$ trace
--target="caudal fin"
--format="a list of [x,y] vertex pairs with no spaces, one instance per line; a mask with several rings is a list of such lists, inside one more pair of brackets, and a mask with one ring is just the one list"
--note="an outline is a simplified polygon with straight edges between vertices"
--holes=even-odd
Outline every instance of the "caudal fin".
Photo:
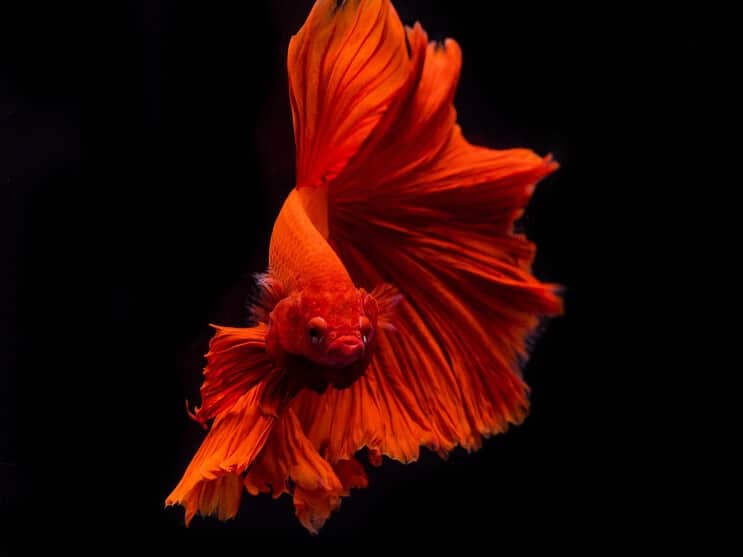
[[[457,124],[453,101],[461,65],[461,50],[454,40],[430,44],[420,24],[406,30],[406,42],[385,31],[394,12],[389,2],[344,2],[345,18],[366,23],[361,9],[374,7],[384,14],[362,33],[353,27],[332,26],[332,13],[323,1],[314,10],[326,10],[320,22],[341,33],[346,59],[359,56],[376,62],[375,52],[383,52],[385,61],[406,58],[399,66],[406,75],[401,83],[398,72],[384,78],[377,86],[384,94],[384,111],[375,109],[347,120],[343,110],[330,119],[317,119],[317,112],[295,104],[295,133],[298,141],[311,141],[322,130],[323,137],[347,137],[347,121],[364,121],[363,133],[340,143],[357,149],[312,174],[327,176],[329,241],[358,285],[370,290],[379,283],[391,283],[404,295],[396,313],[395,331],[379,331],[380,348],[366,377],[346,391],[301,395],[293,405],[312,441],[330,461],[347,458],[364,445],[405,462],[416,458],[421,444],[444,453],[458,444],[470,449],[479,447],[482,437],[502,431],[525,418],[528,406],[528,390],[520,369],[528,354],[526,342],[543,317],[558,315],[562,308],[556,285],[541,283],[530,271],[536,247],[514,229],[514,222],[521,216],[537,183],[558,167],[553,160],[526,149],[494,150],[469,144]],[[302,38],[305,65],[289,65],[293,97],[311,96],[306,75],[313,75],[313,87],[320,91],[333,90],[334,104],[363,107],[378,96],[364,84],[371,82],[371,71],[339,72],[324,62],[332,53],[325,40]],[[370,51],[362,48],[365,35],[388,38]],[[299,157],[297,174],[304,175],[304,159]],[[340,75],[345,86],[334,87]],[[317,144],[314,149],[329,148],[329,144]]]
[[302,29],[291,40],[288,53],[288,70],[296,149],[297,187],[317,186],[331,181],[358,150],[392,102],[409,74],[410,62],[405,49],[405,31],[394,9],[388,0],[348,0],[340,3],[335,0],[317,0]]

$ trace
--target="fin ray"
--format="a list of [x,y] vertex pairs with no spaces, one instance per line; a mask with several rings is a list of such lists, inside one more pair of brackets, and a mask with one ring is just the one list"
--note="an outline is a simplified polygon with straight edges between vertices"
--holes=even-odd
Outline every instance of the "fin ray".
[[527,149],[494,150],[469,144],[457,124],[453,100],[461,66],[461,50],[452,39],[439,46],[429,42],[420,24],[406,30],[411,55],[406,79],[358,148],[328,183],[328,240],[358,286],[370,290],[379,283],[391,283],[403,295],[395,316],[395,331],[379,330],[380,347],[366,375],[348,390],[300,394],[294,407],[310,438],[330,462],[349,457],[362,447],[406,462],[417,458],[421,444],[443,454],[459,444],[470,450],[480,447],[482,437],[501,432],[524,418],[528,410],[528,388],[521,375],[527,340],[543,317],[560,314],[562,306],[554,285],[541,283],[530,273],[535,249],[525,236],[514,233],[514,223],[522,214],[537,183],[557,167],[550,157],[543,158]]
[[291,40],[288,55],[288,71],[297,156],[297,187],[316,186],[336,176],[376,125],[407,76],[409,63],[405,48],[405,33],[394,9],[388,0],[374,0],[347,2],[339,9],[331,0],[319,0],[315,4],[305,24]]

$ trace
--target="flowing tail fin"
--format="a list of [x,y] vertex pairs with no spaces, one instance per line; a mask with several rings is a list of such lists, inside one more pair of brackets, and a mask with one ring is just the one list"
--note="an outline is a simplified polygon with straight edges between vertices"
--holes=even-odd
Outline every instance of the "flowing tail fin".
[[317,186],[333,179],[356,152],[393,101],[409,74],[410,62],[405,49],[405,31],[394,9],[388,0],[348,0],[341,3],[334,0],[317,0],[302,29],[291,40],[288,54],[289,88],[296,148],[297,187]]
[[[396,331],[379,331],[380,350],[365,377],[347,391],[328,391],[324,396],[302,392],[293,405],[311,440],[331,462],[350,457],[363,446],[406,462],[417,458],[420,444],[444,453],[459,444],[471,450],[480,446],[481,437],[502,431],[526,417],[529,390],[522,377],[521,366],[527,357],[527,340],[543,317],[559,315],[562,308],[556,285],[542,283],[530,273],[536,247],[514,229],[514,222],[521,216],[537,183],[558,167],[550,157],[541,157],[527,149],[494,150],[469,144],[457,124],[453,101],[461,65],[461,51],[454,40],[431,44],[419,24],[406,30],[406,42],[391,37],[379,50],[395,49],[407,58],[405,81],[389,77],[381,89],[395,93],[385,97],[385,111],[370,111],[361,119],[368,124],[354,154],[312,173],[327,176],[329,240],[357,284],[369,290],[381,282],[393,284],[403,296],[395,322]],[[314,75],[313,87],[323,90],[334,83],[335,70],[317,61],[322,55],[301,68],[289,64],[293,97],[312,96],[302,75]],[[318,119],[319,111],[295,111],[295,132],[298,143],[310,137],[333,137],[345,128],[332,119]],[[341,107],[352,101],[342,93],[353,90],[360,107],[367,89],[352,80],[345,88],[333,89]],[[392,11],[388,2],[345,2],[345,8],[360,18],[360,6],[383,6]],[[322,50],[324,46],[305,37],[302,48]],[[366,51],[348,49],[349,59]],[[353,79],[368,80],[363,71]],[[346,36],[344,44],[357,44]]]

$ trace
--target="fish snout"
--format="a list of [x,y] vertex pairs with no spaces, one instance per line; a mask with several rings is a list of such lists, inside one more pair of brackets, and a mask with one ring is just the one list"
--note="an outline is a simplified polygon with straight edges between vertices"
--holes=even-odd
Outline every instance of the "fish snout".
[[364,349],[364,345],[361,339],[356,336],[350,335],[344,335],[332,341],[328,348],[327,355],[333,365],[344,366],[356,361],[363,355]]

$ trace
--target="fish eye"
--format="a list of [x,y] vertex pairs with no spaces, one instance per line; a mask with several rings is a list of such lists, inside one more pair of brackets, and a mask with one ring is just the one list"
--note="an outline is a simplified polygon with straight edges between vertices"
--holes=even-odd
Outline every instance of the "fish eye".
[[321,317],[314,317],[308,322],[307,329],[310,340],[313,344],[319,344],[323,337],[327,328],[327,324],[325,320]]
[[370,320],[366,316],[361,316],[359,321],[359,325],[362,338],[365,345],[371,337],[373,330]]

